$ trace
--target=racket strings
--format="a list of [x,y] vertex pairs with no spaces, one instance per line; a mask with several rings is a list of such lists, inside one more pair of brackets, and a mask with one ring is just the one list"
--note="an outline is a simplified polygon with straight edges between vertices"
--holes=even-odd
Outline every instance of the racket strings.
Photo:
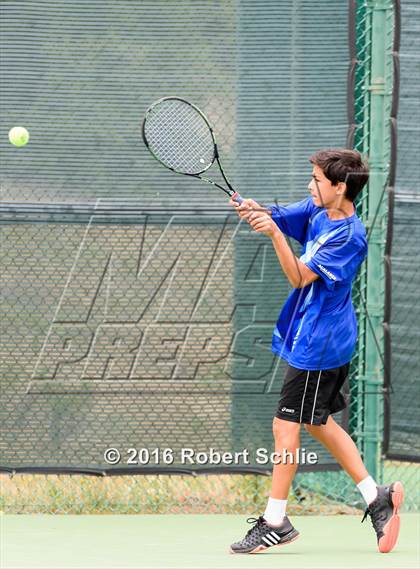
[[[197,112],[180,102],[171,102],[160,109],[153,117],[153,129],[150,128],[151,142],[160,158],[174,168],[190,173],[203,170],[208,163],[205,157],[208,152],[208,127]],[[210,140],[211,146],[211,152],[213,144]]]
[[149,148],[159,161],[178,172],[189,174],[197,174],[207,169],[212,163],[214,159],[214,141],[208,125],[199,112],[188,104],[182,101],[170,99],[162,102],[150,111],[145,123],[145,135]]

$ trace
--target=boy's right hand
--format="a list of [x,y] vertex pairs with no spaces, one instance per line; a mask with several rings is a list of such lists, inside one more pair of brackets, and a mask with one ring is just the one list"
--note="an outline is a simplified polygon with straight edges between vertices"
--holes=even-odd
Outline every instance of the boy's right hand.
[[231,199],[228,203],[234,207],[239,217],[243,219],[247,220],[251,213],[256,210],[259,211],[263,211],[267,213],[271,216],[271,210],[270,210],[259,204],[253,199],[248,198],[243,200],[241,204]]

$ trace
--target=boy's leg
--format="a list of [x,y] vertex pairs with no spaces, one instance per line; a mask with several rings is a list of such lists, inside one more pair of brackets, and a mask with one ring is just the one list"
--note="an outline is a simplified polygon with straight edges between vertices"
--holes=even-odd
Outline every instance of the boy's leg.
[[368,505],[363,521],[369,513],[371,517],[373,526],[376,531],[379,551],[386,553],[392,550],[397,542],[400,524],[398,510],[404,500],[404,490],[401,482],[395,482],[389,486],[377,486],[367,472],[355,443],[344,429],[338,425],[330,415],[326,424],[317,426],[305,424],[305,429],[325,446],[337,460],[342,467],[351,477],[357,485]]
[[[230,551],[234,553],[257,553],[263,551],[272,546],[286,544],[296,540],[300,533],[294,528],[285,514],[288,493],[298,466],[296,462],[296,454],[300,441],[300,423],[283,420],[275,417],[273,421],[273,432],[275,444],[275,450],[280,456],[279,464],[273,464],[272,489],[264,515],[257,519],[251,518],[250,522],[255,524],[242,540],[232,545]],[[284,461],[282,457],[286,458],[286,452],[290,453]]]
[[[273,424],[273,433],[275,444],[275,452],[278,453],[280,458],[283,458],[283,453],[290,453],[285,460],[273,465],[272,485],[271,490],[270,497],[279,500],[287,500],[290,487],[297,470],[298,466],[296,462],[296,452],[300,444],[300,423],[291,422],[274,417]],[[293,455],[293,461],[289,458]]]
[[312,436],[318,440],[328,449],[338,462],[354,481],[357,485],[369,476],[356,445],[347,432],[339,425],[338,425],[330,414],[326,424],[317,426],[313,425],[305,424],[305,428]]
[[275,445],[275,451],[280,459],[273,464],[271,492],[268,501],[263,517],[267,523],[275,527],[282,524],[286,513],[287,499],[292,481],[296,473],[298,465],[296,459],[296,452],[300,445],[300,423],[290,422],[274,416],[273,423],[273,433]]

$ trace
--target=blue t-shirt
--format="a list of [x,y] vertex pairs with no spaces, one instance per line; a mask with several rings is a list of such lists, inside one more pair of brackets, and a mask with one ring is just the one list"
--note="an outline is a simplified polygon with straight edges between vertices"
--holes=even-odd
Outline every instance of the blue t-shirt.
[[366,230],[356,213],[349,217],[337,220],[330,220],[325,209],[314,205],[312,196],[287,206],[271,206],[272,218],[283,233],[297,240],[303,246],[300,260],[321,277],[301,289],[293,289],[281,311],[272,337],[272,351],[287,361],[291,366],[306,370],[316,370],[336,368],[350,361],[355,348],[357,336],[357,323],[352,301],[352,282],[367,254]]

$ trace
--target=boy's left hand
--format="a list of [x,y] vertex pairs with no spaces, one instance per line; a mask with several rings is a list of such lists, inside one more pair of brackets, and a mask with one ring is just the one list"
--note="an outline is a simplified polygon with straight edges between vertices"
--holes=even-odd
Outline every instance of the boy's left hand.
[[265,213],[262,211],[253,211],[248,218],[249,223],[256,232],[263,233],[269,237],[273,237],[279,230],[277,226],[269,214]]

